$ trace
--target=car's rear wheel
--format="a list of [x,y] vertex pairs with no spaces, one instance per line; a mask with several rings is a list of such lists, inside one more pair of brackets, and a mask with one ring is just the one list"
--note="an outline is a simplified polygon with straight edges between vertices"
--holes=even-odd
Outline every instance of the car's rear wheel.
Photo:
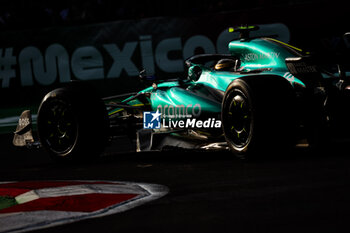
[[234,80],[227,88],[222,104],[222,122],[225,138],[232,152],[241,158],[254,157],[265,155],[272,154],[294,143],[295,133],[294,100],[294,93],[290,84],[285,80],[276,76],[252,76]]
[[40,142],[50,153],[56,159],[61,160],[84,159],[93,157],[102,152],[108,138],[108,124],[105,106],[90,87],[75,83],[67,87],[55,89],[47,94],[42,101],[38,111],[37,125]]
[[234,148],[235,151],[241,151],[245,150],[250,141],[252,137],[253,124],[254,120],[253,118],[250,100],[249,94],[235,87],[227,97],[224,110],[226,114],[225,113],[224,120],[224,130],[226,137],[228,141],[232,142],[231,144]]

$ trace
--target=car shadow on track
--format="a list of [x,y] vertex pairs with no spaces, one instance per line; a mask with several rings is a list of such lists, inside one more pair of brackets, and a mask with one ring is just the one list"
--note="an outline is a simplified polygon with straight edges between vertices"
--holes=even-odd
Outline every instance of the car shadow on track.
[[2,165],[7,166],[7,167],[12,165],[16,167],[21,166],[32,166],[36,164],[44,164],[48,166],[74,166],[79,165],[115,163],[126,162],[153,162],[176,163],[210,161],[234,161],[238,163],[259,163],[285,161],[323,158],[342,157],[350,156],[350,151],[347,143],[337,143],[326,149],[319,150],[307,148],[294,148],[290,150],[285,150],[275,154],[263,153],[259,154],[255,154],[254,158],[250,158],[242,159],[238,158],[228,150],[218,151],[203,151],[176,149],[170,149],[163,151],[137,152],[120,152],[116,146],[107,149],[105,153],[100,157],[96,157],[92,160],[80,160],[68,163],[57,163],[49,157],[48,153],[43,149],[37,149],[29,150],[26,148],[15,148],[12,144],[12,135],[0,135],[0,142],[1,150],[0,157],[3,161]]
[[229,151],[206,151],[174,150],[161,151],[143,152],[119,153],[108,153],[98,159],[98,163],[104,163],[128,161],[141,161],[148,162],[146,161],[167,162],[176,162],[180,163],[182,162],[219,161],[236,161],[240,163],[258,163],[273,162],[293,160],[316,159],[320,158],[341,157],[350,156],[350,152],[347,150],[346,145],[340,145],[340,144],[328,149],[319,150],[307,148],[293,148],[289,150],[280,151],[279,153],[269,154],[258,154],[251,158],[242,159],[237,157]]

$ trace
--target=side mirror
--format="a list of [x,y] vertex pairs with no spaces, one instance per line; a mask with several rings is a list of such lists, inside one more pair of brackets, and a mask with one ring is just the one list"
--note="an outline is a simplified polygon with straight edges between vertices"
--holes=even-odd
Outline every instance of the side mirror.
[[151,75],[147,74],[147,73],[145,69],[143,69],[139,72],[139,76],[140,80],[144,82],[144,81],[147,82],[154,82],[156,79],[157,78],[153,75]]

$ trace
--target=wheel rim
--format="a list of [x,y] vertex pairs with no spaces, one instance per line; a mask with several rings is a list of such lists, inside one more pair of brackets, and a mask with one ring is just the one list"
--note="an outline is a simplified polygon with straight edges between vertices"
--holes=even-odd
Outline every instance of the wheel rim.
[[51,101],[48,101],[38,117],[38,126],[41,139],[48,147],[52,151],[60,156],[64,156],[70,152],[73,148],[76,142],[78,133],[78,126],[73,112],[69,104],[62,100],[55,99]]
[[238,90],[234,90],[231,94],[227,100],[226,111],[224,124],[225,135],[227,139],[231,142],[234,147],[238,149],[243,149],[250,142],[252,130],[252,112],[250,104],[248,98],[242,92]]

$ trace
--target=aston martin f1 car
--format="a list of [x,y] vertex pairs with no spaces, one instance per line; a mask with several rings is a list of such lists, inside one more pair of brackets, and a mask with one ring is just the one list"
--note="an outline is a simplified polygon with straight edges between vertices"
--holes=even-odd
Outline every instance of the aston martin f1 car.
[[129,93],[100,99],[88,86],[74,82],[67,87],[55,89],[44,97],[38,110],[37,121],[38,142],[32,136],[30,112],[26,111],[21,115],[13,142],[16,146],[43,146],[55,157],[59,159],[79,158],[100,153],[110,140],[126,135],[135,145],[136,151],[164,150],[168,148],[179,148],[205,150],[210,149],[226,149],[241,158],[272,152],[295,145],[300,140],[306,141],[310,148],[319,148],[330,144],[332,136],[346,136],[348,129],[347,122],[350,87],[341,63],[336,64],[340,71],[331,72],[325,68],[329,60],[309,53],[273,38],[253,38],[249,36],[251,30],[259,30],[256,25],[229,29],[240,33],[240,38],[229,43],[229,54],[202,54],[193,56],[185,61],[188,71],[187,78],[159,80],[140,71],[141,80],[152,83],[149,87],[136,93]]

